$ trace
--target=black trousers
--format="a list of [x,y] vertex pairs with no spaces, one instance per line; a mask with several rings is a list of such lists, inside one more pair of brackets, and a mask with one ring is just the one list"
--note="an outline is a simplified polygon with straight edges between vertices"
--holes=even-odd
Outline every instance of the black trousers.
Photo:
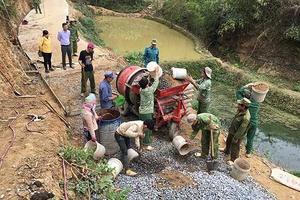
[[71,51],[71,45],[61,45],[62,59],[62,66],[65,67],[66,67],[66,53],[68,56],[70,68],[72,66],[72,62]]
[[[51,61],[52,53],[46,53],[42,52],[42,55],[44,59],[44,64],[45,70],[49,70],[51,67]],[[49,65],[48,69],[47,66],[47,65]]]
[[115,134],[115,138],[120,148],[122,154],[121,155],[121,159],[125,169],[125,171],[129,169],[129,165],[128,150],[130,147],[130,138],[122,136],[116,133]]

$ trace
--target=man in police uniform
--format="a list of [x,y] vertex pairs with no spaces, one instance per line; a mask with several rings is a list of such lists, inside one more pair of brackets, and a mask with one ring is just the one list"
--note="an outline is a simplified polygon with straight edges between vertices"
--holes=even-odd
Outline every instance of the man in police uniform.
[[228,136],[226,142],[226,147],[224,151],[226,155],[230,154],[230,161],[232,161],[227,163],[231,165],[232,165],[235,159],[239,158],[240,144],[247,132],[247,129],[249,125],[250,121],[250,114],[248,109],[251,103],[250,99],[244,98],[240,100],[237,100],[238,108],[237,113],[236,113],[230,126]]
[[70,26],[69,24],[68,28],[71,34],[70,37],[71,51],[73,56],[77,56],[77,51],[78,45],[77,47],[77,42],[79,42],[80,38],[79,40],[78,32],[77,28],[75,24],[76,24],[76,20],[73,18],[71,18],[70,21]]

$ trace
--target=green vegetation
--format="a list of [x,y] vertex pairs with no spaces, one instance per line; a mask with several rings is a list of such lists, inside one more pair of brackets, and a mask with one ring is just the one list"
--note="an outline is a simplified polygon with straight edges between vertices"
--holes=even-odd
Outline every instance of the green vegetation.
[[129,64],[134,65],[140,65],[141,63],[142,58],[143,54],[143,52],[142,51],[139,51],[135,52],[130,52],[126,54],[123,56]]
[[299,26],[293,24],[292,26],[288,27],[286,31],[285,32],[285,37],[288,39],[300,42],[300,25],[297,25]]
[[79,0],[71,0],[75,3],[77,3],[81,5],[87,5],[87,4],[99,7],[103,7],[117,12],[128,13],[134,13],[138,12],[142,10],[150,5],[151,1],[137,0],[128,0],[124,1],[114,0],[91,0],[87,1]]
[[83,149],[79,149],[66,144],[61,150],[60,155],[62,157],[66,160],[68,164],[68,168],[72,174],[72,179],[68,180],[67,185],[67,190],[74,190],[82,199],[85,197],[92,197],[96,199],[122,200],[127,198],[125,198],[129,191],[129,189],[123,190],[118,189],[114,187],[111,173],[114,169],[109,168],[106,160],[99,163],[93,160],[93,149],[91,148],[85,153]]
[[300,92],[300,85],[294,85],[294,90]]
[[300,171],[294,170],[296,171],[290,171],[289,173],[294,175],[300,178]]
[[[81,12],[84,16],[79,18],[78,21],[81,23],[78,23],[78,29],[83,36],[90,42],[92,42],[97,45],[105,46],[104,42],[100,39],[99,35],[101,32],[101,30],[97,29],[94,22],[93,18],[96,14],[93,9],[84,4],[76,4],[75,3],[74,8]],[[97,13],[97,15],[101,15],[101,13]]]

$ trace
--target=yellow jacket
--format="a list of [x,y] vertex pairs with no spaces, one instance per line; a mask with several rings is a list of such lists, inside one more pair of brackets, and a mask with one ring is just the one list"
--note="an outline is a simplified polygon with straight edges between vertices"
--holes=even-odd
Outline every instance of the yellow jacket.
[[39,50],[45,53],[51,53],[52,51],[51,46],[51,42],[50,37],[47,38],[43,36],[40,41],[38,45]]

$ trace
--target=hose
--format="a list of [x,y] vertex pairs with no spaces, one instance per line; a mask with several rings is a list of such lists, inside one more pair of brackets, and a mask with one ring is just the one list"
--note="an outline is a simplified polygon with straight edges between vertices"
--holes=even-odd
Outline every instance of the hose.
[[5,150],[3,154],[0,159],[0,169],[2,165],[5,157],[7,154],[9,150],[13,144],[15,140],[16,136],[15,130],[14,129],[12,125],[15,120],[19,115],[19,111],[18,113],[17,109],[24,106],[23,104],[16,106],[14,109],[16,113],[16,116],[9,119],[13,119],[12,120],[9,125],[9,127],[12,131],[12,138]]

